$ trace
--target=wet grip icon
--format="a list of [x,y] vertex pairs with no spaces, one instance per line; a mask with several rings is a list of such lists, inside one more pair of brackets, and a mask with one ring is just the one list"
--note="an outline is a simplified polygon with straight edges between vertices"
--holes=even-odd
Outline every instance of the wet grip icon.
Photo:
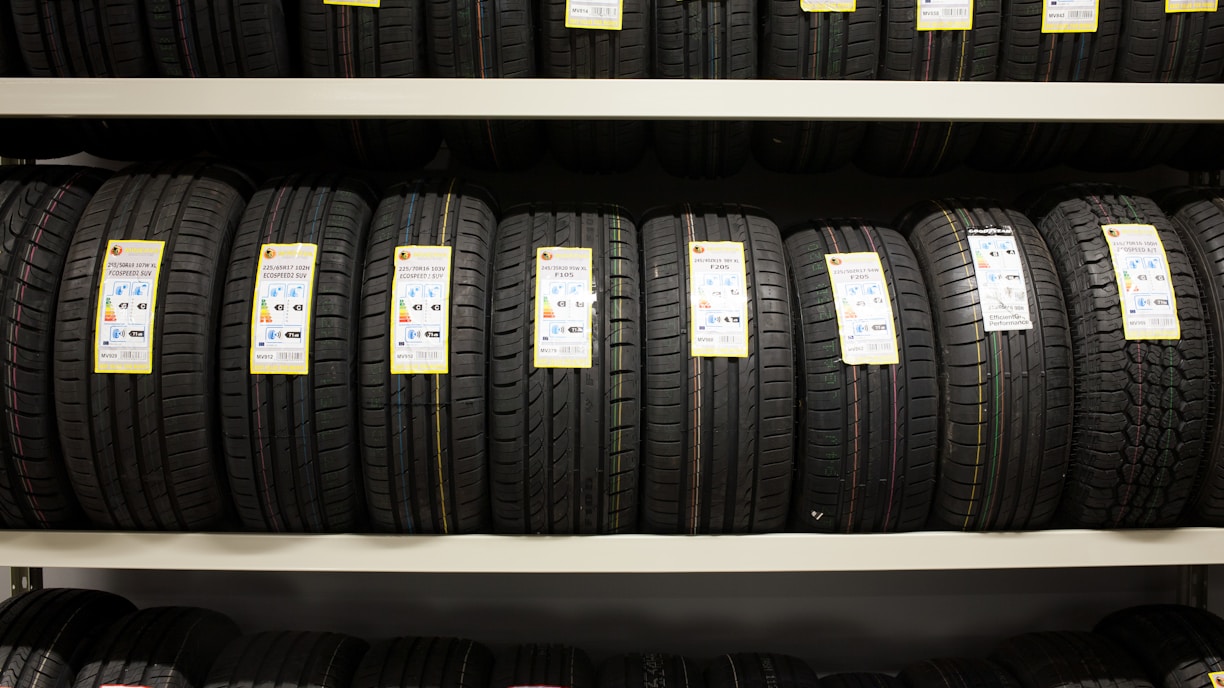
[[117,256],[121,255],[123,253],[123,249],[121,245],[116,244],[112,247],[111,252],[112,255]]
[[276,257],[277,253],[274,248],[265,248],[263,256],[265,259],[270,260]]
[[412,257],[411,251],[405,249],[398,252],[398,260],[405,261]]

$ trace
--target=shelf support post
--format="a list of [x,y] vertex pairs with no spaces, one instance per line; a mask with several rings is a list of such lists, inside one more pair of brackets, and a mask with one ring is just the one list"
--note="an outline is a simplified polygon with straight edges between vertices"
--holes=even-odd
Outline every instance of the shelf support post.
[[1208,567],[1204,565],[1184,565],[1179,567],[1178,603],[1206,610],[1208,602]]
[[43,569],[39,568],[19,567],[10,567],[10,575],[11,581],[10,592],[10,596],[15,596],[24,593],[40,589],[43,587]]

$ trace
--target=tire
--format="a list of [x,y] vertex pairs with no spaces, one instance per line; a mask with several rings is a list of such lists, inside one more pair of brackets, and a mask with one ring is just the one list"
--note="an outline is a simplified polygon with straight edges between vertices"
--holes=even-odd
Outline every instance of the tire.
[[203,688],[349,688],[358,666],[368,647],[364,641],[338,633],[271,631],[242,636],[229,643],[212,664]]
[[[543,77],[589,79],[642,79],[650,77],[650,41],[653,18],[652,0],[623,0],[622,30],[614,31],[565,28],[567,0],[544,0],[542,6],[540,63]],[[646,122],[637,120],[552,120],[544,124],[550,150],[555,159],[567,170],[584,173],[622,173],[633,169],[641,160],[645,152],[649,130]]]
[[[656,79],[755,79],[757,75],[757,13],[755,0],[701,0],[697,2],[673,2],[669,0],[655,0],[652,70]],[[732,175],[743,167],[749,157],[751,132],[750,122],[717,120],[654,121],[653,130],[656,156],[665,171],[675,176],[695,178],[717,178]]]
[[[934,325],[926,288],[912,249],[897,232],[854,220],[813,221],[791,232],[785,244],[793,286],[798,389],[801,418],[797,428],[795,485],[790,525],[801,530],[831,532],[881,532],[918,530],[927,522],[935,492],[939,412]],[[873,251],[880,256],[893,313],[900,362],[896,365],[856,365],[844,364],[826,254]]]
[[[880,56],[882,16],[880,0],[861,0],[853,12],[804,12],[797,3],[786,0],[769,0],[765,3],[761,41],[761,77],[768,79],[837,79],[872,80],[876,78]],[[752,123],[752,151],[761,167],[777,172],[814,173],[833,171],[851,162],[868,129],[865,122],[812,121],[760,121]]]
[[[1110,80],[1117,56],[1123,0],[1106,0],[1098,5],[1098,29],[1094,32],[1072,33],[1042,33],[1043,0],[1006,0],[1002,18],[1002,32],[999,77],[1002,81],[1037,82],[1106,82]],[[1018,172],[1039,170],[1052,167],[1073,156],[1090,129],[1090,125],[1062,123],[1009,122],[985,124],[969,160],[970,165],[981,170]]]
[[[623,211],[614,205],[526,206],[511,210],[500,223],[496,238],[491,319],[489,413],[491,496],[495,531],[502,533],[634,533],[638,510],[637,485],[641,438],[640,381],[641,358],[640,267],[636,228]],[[534,367],[533,356],[536,322],[536,254],[545,247],[591,248],[591,286],[597,291],[590,310],[591,367],[587,369]]]
[[[644,433],[642,471],[643,526],[649,531],[663,533],[736,533],[777,531],[784,527],[788,513],[794,445],[794,353],[791,331],[791,298],[781,238],[775,225],[757,211],[733,205],[695,207],[686,206],[656,212],[643,223],[645,350]],[[748,358],[690,358],[688,241],[732,241],[744,243],[748,304]]]
[[1224,386],[1218,382],[1219,369],[1224,360],[1224,239],[1224,212],[1219,208],[1224,201],[1218,189],[1186,189],[1170,190],[1157,199],[1168,214],[1174,228],[1185,246],[1201,295],[1210,344],[1209,348],[1211,379],[1209,402],[1209,421],[1211,436],[1206,446],[1206,458],[1198,489],[1192,503],[1193,514],[1200,520],[1211,525],[1224,525]]
[[701,671],[696,664],[683,657],[675,655],[649,653],[620,655],[606,660],[600,667],[596,682],[597,688],[704,688]]
[[[364,268],[360,327],[361,357],[360,380],[362,451],[367,505],[372,526],[380,532],[419,533],[478,533],[491,531],[486,425],[488,345],[487,329],[493,278],[492,257],[496,217],[493,202],[482,188],[454,180],[426,180],[397,185],[384,196],[373,216]],[[449,375],[419,374],[392,374],[390,327],[396,245],[443,245],[452,247]]]
[[149,0],[144,4],[152,54],[157,74],[163,77],[251,77],[274,78],[295,76],[290,29],[283,0],[242,0],[235,2],[211,2],[207,0]]
[[[425,0],[427,16],[427,48],[432,76],[448,78],[527,78],[537,76],[531,3],[527,0]],[[449,150],[464,165],[481,170],[516,171],[532,166],[542,158],[544,149],[541,123],[535,120],[498,120],[443,120],[440,125]]]
[[993,653],[991,659],[1005,666],[1015,674],[1023,688],[1152,688],[1152,684],[1138,663],[1120,647],[1102,636],[1084,632],[1040,632],[1025,634],[1008,639]]
[[1136,658],[1150,677],[1157,679],[1159,688],[1212,688],[1210,673],[1224,671],[1224,620],[1207,610],[1177,605],[1147,605],[1125,609],[1111,614],[1098,623],[1094,630],[1119,644],[1127,653]]
[[[56,311],[54,376],[55,409],[64,458],[75,494],[89,520],[107,529],[195,530],[218,526],[228,511],[223,475],[214,459],[219,455],[216,338],[224,268],[233,234],[252,184],[231,168],[197,161],[132,167],[105,182],[87,206],[69,248]],[[107,241],[113,239],[166,241],[156,294],[151,375],[93,373],[97,300]]]
[[[1211,388],[1207,334],[1199,294],[1183,244],[1155,203],[1116,186],[1067,185],[1041,193],[1030,203],[1029,217],[1033,217],[1048,246],[1062,282],[1072,336],[1075,399],[1071,462],[1058,518],[1067,525],[1101,528],[1169,526],[1176,522],[1190,500],[1204,455]],[[1142,223],[1155,225],[1167,255],[1181,328],[1180,341],[1126,341],[1113,266],[1101,227],[1113,223]]]
[[[230,486],[240,521],[249,529],[277,532],[350,532],[364,524],[365,513],[358,447],[356,392],[357,325],[360,314],[361,266],[372,209],[372,192],[363,184],[331,174],[299,174],[267,182],[252,198],[233,243],[221,314],[220,342],[223,445]],[[304,243],[317,245],[310,309],[308,375],[251,374],[252,300],[264,244]]]
[[110,625],[88,653],[85,664],[72,684],[73,688],[99,688],[113,684],[140,686],[144,688],[180,688],[184,686],[203,686],[210,667],[228,644],[239,635],[239,629],[231,619],[216,612],[188,607],[154,607],[135,612],[120,618]]
[[[428,76],[425,52],[425,18],[423,0],[384,0],[378,9],[347,6],[332,6],[309,2],[300,4],[301,54],[304,77],[386,78],[419,78]],[[324,148],[350,165],[367,168],[400,169],[422,167],[435,157],[442,139],[435,122],[421,119],[379,119],[375,120],[318,120],[314,125]]]
[[485,646],[466,640],[443,638],[398,638],[374,643],[359,665],[351,688],[488,688],[494,656]]
[[[1029,530],[1047,527],[1055,516],[1070,459],[1073,399],[1072,344],[1062,287],[1049,252],[1039,232],[1025,216],[984,198],[924,202],[907,211],[897,223],[913,247],[933,304],[940,382],[939,479],[932,515],[947,527],[965,530]],[[969,235],[974,229],[1009,228],[1020,263],[1029,329],[991,330],[975,264],[980,256]]]
[[[881,63],[877,78],[886,80],[939,81],[988,81],[996,78],[1000,43],[1001,2],[974,3],[972,29],[964,31],[916,31],[917,0],[892,0],[887,7]],[[855,158],[855,165],[871,174],[893,177],[909,177],[933,175],[948,171],[968,159],[981,132],[981,124],[969,122],[874,122],[869,125],[866,136]]]
[[22,60],[21,53],[13,21],[13,15],[10,5],[11,0],[0,3],[0,76],[26,76],[26,70]]
[[887,674],[863,672],[854,672],[850,673],[841,673],[825,676],[820,679],[820,688],[905,688],[905,684],[900,679]]
[[907,688],[1022,688],[1019,679],[1003,666],[993,661],[984,659],[941,658],[927,660],[908,665],[900,673],[898,677]]
[[18,43],[28,74],[34,77],[151,77],[155,72],[146,37],[147,31],[139,0],[10,0]]
[[[1194,12],[1166,13],[1163,0],[1124,0],[1120,45],[1112,81],[1130,83],[1173,82],[1216,83],[1224,76],[1224,14]],[[1094,125],[1081,148],[1071,161],[1074,166],[1090,171],[1117,172],[1137,170],[1166,162],[1188,143],[1198,129],[1194,125],[1141,123]]]
[[722,655],[709,664],[705,671],[705,681],[707,688],[816,688],[819,684],[816,673],[800,659],[785,655],[771,654],[743,653]]
[[489,688],[510,688],[518,686],[564,686],[568,688],[595,688],[595,669],[590,659],[583,650],[561,645],[521,645],[499,653],[495,662]]
[[0,607],[0,682],[7,686],[20,686],[24,688],[57,688],[70,685],[83,661],[83,656],[107,625],[115,619],[135,611],[135,607],[125,599],[110,593],[91,590],[57,589],[42,589],[12,597]]
[[0,179],[0,227],[3,243],[0,259],[0,303],[5,304],[0,315],[0,365],[7,373],[0,406],[6,432],[0,438],[0,519],[8,528],[64,528],[82,525],[83,515],[73,493],[60,449],[54,414],[53,376],[55,308],[69,244],[87,204],[108,175],[101,171],[82,168],[40,166],[8,169]]

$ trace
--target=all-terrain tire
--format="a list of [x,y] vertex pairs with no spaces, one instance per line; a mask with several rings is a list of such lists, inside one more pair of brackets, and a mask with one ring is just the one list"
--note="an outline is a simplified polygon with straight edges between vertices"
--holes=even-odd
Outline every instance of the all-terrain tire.
[[270,631],[239,637],[228,644],[213,663],[203,688],[349,688],[358,665],[369,646],[362,640],[338,633],[280,631]]
[[12,597],[0,605],[0,685],[28,688],[58,688],[69,685],[81,667],[85,653],[110,623],[134,611],[135,607],[125,599],[110,593],[92,590],[62,589],[42,589]]
[[216,612],[188,607],[155,607],[141,610],[120,618],[110,625],[87,654],[85,664],[72,684],[73,688],[101,688],[108,685],[127,685],[145,688],[180,688],[204,685],[210,667],[228,643],[239,636],[239,628],[230,618]]
[[488,688],[493,664],[493,655],[485,646],[468,640],[445,638],[397,638],[374,643],[360,662],[351,688]]

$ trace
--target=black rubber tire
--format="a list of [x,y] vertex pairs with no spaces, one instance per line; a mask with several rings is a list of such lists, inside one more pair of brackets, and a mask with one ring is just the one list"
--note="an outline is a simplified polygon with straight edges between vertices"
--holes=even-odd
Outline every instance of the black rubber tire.
[[20,49],[28,74],[35,77],[146,77],[155,74],[140,0],[9,0]]
[[[987,81],[996,79],[1000,44],[1001,2],[974,3],[972,29],[965,31],[916,31],[917,0],[890,0],[887,6],[881,64],[877,78],[885,80],[940,81]],[[972,152],[981,131],[981,123],[971,122],[872,122],[855,158],[855,165],[871,174],[893,177],[908,177],[940,174],[964,162]]]
[[499,653],[493,666],[492,676],[487,688],[511,688],[521,686],[563,686],[567,688],[595,688],[595,669],[588,655],[583,650],[561,645],[520,645]]
[[1134,658],[1119,646],[1104,636],[1086,632],[1036,632],[1013,637],[1003,642],[990,658],[1008,668],[1019,680],[1023,688],[1154,688],[1148,677]]
[[834,674],[825,676],[820,679],[820,688],[905,688],[905,684],[899,679],[888,674],[864,672],[851,672]]
[[991,660],[972,658],[941,658],[922,661],[908,665],[897,676],[907,688],[1022,688],[1019,679],[1003,666]]
[[273,78],[294,76],[292,37],[288,20],[295,17],[285,9],[283,0],[146,0],[144,4],[152,54],[157,73],[164,77],[256,77]]
[[240,635],[238,626],[228,617],[213,611],[187,607],[154,607],[141,610],[120,618],[110,625],[87,654],[86,662],[73,683],[73,688],[97,688],[115,684],[137,686],[144,688],[182,688],[192,686],[203,686],[210,667],[229,643]]
[[[756,0],[701,0],[694,2],[676,2],[669,0],[655,0],[652,67],[653,77],[661,79],[753,79],[757,77],[758,30]],[[695,178],[716,178],[729,176],[740,170],[748,160],[751,144],[751,124],[745,121],[709,120],[668,120],[653,122],[653,136],[656,156],[665,171],[675,176]]]
[[[1153,201],[1114,186],[1078,184],[1048,190],[1030,201],[1028,215],[1034,219],[1047,244],[1062,282],[1072,335],[1075,400],[1071,463],[1058,518],[1065,524],[1083,527],[1159,527],[1173,525],[1190,501],[1203,457],[1213,382],[1209,377],[1209,343],[1202,305],[1188,256],[1178,235]],[[1125,341],[1115,273],[1101,226],[1113,223],[1147,223],[1156,227],[1168,258],[1181,328],[1180,341]]]
[[815,672],[803,661],[795,657],[777,654],[741,653],[720,656],[707,666],[704,673],[707,688],[816,688],[821,685]]
[[[1112,80],[1127,83],[1173,82],[1216,83],[1224,76],[1224,14],[1197,12],[1166,13],[1164,0],[1124,0],[1120,45]],[[1191,140],[1197,130],[1194,125],[1141,123],[1094,125],[1079,151],[1070,162],[1080,169],[1105,172],[1120,172],[1140,169],[1168,161]]]
[[[655,212],[642,224],[644,289],[645,353],[644,432],[641,483],[643,528],[654,533],[738,533],[782,530],[788,517],[794,447],[795,414],[792,303],[782,241],[775,225],[758,211],[735,205],[692,207],[687,205]],[[749,356],[745,358],[691,358],[688,258],[688,241],[742,241],[747,275]]]
[[212,664],[202,688],[349,688],[358,666],[368,647],[364,641],[343,634],[322,632],[268,631],[240,637],[229,643]]
[[621,655],[608,659],[600,666],[596,682],[597,688],[704,688],[702,673],[697,664],[681,656],[653,653]]
[[[837,79],[870,80],[876,78],[881,50],[882,0],[860,0],[854,12],[804,12],[798,3],[787,0],[765,0],[761,43],[761,77],[768,79]],[[752,123],[752,149],[756,160],[763,167],[776,172],[817,173],[838,169],[851,161],[868,130],[865,122],[812,121],[760,121]]]
[[[1051,255],[1038,231],[1024,215],[986,199],[953,199],[920,203],[907,211],[897,223],[914,248],[933,305],[940,380],[939,476],[932,516],[945,526],[965,530],[1029,530],[1047,527],[1055,516],[1070,459],[1073,397],[1072,344],[1063,292]],[[1011,228],[1022,267],[1031,329],[988,331],[968,236],[971,228]]]
[[359,664],[351,688],[488,688],[493,664],[493,655],[486,646],[467,640],[444,638],[397,638],[374,643]]
[[[801,415],[797,428],[794,491],[790,526],[803,530],[829,532],[882,532],[918,530],[927,522],[935,490],[939,412],[934,325],[927,290],[912,249],[897,232],[858,220],[816,220],[790,232],[785,245],[793,285],[798,392]],[[894,365],[851,365],[843,363],[836,311],[826,261],[827,253],[872,252],[879,254],[893,308],[900,364]]]
[[[419,78],[428,76],[425,53],[425,20],[423,0],[383,0],[378,8],[326,5],[307,1],[300,4],[301,54],[304,77],[385,78]],[[422,167],[435,157],[442,139],[435,121],[422,119],[363,119],[359,120],[317,120],[314,125],[323,148],[349,164],[359,167],[401,170]]]
[[[426,34],[430,70],[433,76],[449,78],[527,78],[537,76],[532,3],[528,0],[425,0],[427,17]],[[464,165],[477,169],[499,171],[517,171],[532,166],[542,158],[544,151],[543,125],[538,120],[444,120],[440,124],[448,149]]]
[[[1112,75],[1118,50],[1123,0],[1105,0],[1098,5],[1098,28],[1096,32],[1068,33],[1042,33],[1043,0],[1005,0],[1003,12],[999,80],[1026,82],[1108,82]],[[1034,171],[1057,165],[1074,154],[1088,133],[1089,125],[1065,123],[1008,122],[985,124],[968,163],[978,169],[993,171]]]
[[[617,31],[570,29],[565,27],[566,0],[543,0],[540,33],[540,66],[543,77],[587,79],[642,79],[650,77],[650,42],[654,0],[623,0],[622,30]],[[632,169],[642,160],[650,134],[647,123],[639,120],[551,120],[544,124],[552,156],[567,170],[584,173],[623,173]]]
[[1100,621],[1093,631],[1111,639],[1138,660],[1158,688],[1214,688],[1209,673],[1224,671],[1224,620],[1207,610],[1178,605],[1143,605],[1114,612]]
[[[232,168],[196,161],[132,167],[106,181],[87,206],[69,249],[56,314],[54,367],[56,414],[63,453],[75,494],[88,518],[96,525],[111,529],[194,530],[217,526],[229,510],[219,465],[216,335],[225,266],[231,240],[252,184]],[[94,328],[99,283],[108,239],[163,240],[166,244],[158,286],[154,324],[153,373],[149,375],[93,373]]]
[[1195,516],[1210,525],[1224,525],[1224,386],[1220,379],[1220,371],[1224,361],[1224,208],[1224,197],[1218,189],[1187,188],[1168,191],[1156,199],[1168,214],[1174,228],[1185,245],[1202,299],[1210,345],[1209,349],[1211,392],[1209,398],[1211,436],[1206,445],[1206,457],[1200,477],[1200,482],[1191,507]]
[[[493,522],[496,532],[546,534],[635,532],[638,512],[638,474],[641,438],[641,341],[640,258],[636,227],[622,209],[613,205],[543,206],[522,206],[508,212],[499,225],[495,247],[493,292],[490,325],[489,447]],[[547,247],[592,248],[592,287],[597,291],[591,309],[592,366],[588,369],[534,368],[536,269],[536,250]]]
[[[404,533],[479,533],[491,530],[486,422],[489,345],[487,332],[493,277],[492,257],[496,216],[493,202],[483,189],[455,180],[423,180],[394,186],[382,199],[372,219],[363,275],[360,333],[361,351],[360,387],[363,473],[369,518],[376,531]],[[389,358],[395,248],[404,245],[443,245],[452,247],[449,375],[393,375]]]
[[[252,198],[235,237],[226,280],[220,330],[220,380],[223,445],[232,496],[240,520],[247,528],[275,532],[347,532],[360,527],[366,520],[360,467],[357,402],[357,325],[360,315],[361,268],[372,209],[372,192],[362,183],[333,174],[298,174],[267,182]],[[263,243],[312,243],[317,245],[309,337],[309,373],[305,375],[249,374],[253,292]]]
[[13,21],[13,14],[11,10],[11,0],[3,0],[0,4],[0,76],[8,77],[26,75],[26,70],[22,58]]
[[81,665],[85,653],[106,627],[115,620],[135,611],[135,606],[125,599],[110,593],[92,590],[60,589],[42,589],[12,597],[0,605],[0,685],[27,688],[59,688],[70,685]]
[[0,168],[0,303],[5,304],[0,315],[0,367],[9,372],[0,396],[0,411],[6,430],[0,437],[0,521],[8,528],[64,528],[82,525],[83,515],[72,490],[62,456],[54,415],[53,376],[55,308],[71,238],[89,201],[108,175],[103,171],[84,168],[34,166],[23,168]]

